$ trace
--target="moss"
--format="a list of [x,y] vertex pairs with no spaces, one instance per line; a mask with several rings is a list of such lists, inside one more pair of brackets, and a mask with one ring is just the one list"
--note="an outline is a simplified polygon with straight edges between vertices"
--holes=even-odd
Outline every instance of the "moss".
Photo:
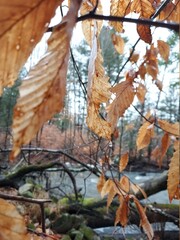
[[179,209],[179,205],[177,204],[165,204],[157,203],[152,205],[155,206],[153,207],[164,209],[169,209],[178,210]]

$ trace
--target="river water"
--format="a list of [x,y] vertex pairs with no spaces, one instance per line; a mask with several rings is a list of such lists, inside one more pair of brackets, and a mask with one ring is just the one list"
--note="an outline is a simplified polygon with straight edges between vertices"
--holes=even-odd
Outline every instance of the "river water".
[[[73,174],[76,180],[76,184],[78,189],[80,192],[84,197],[93,198],[101,198],[101,197],[97,190],[98,177],[93,174],[89,172],[85,171],[86,172],[81,172],[75,173]],[[56,172],[49,172],[48,175],[48,179],[50,179],[50,186],[52,189],[51,193],[57,197],[58,197],[60,193],[59,188],[63,189],[63,193],[64,192],[72,194],[73,193],[73,189],[72,182],[68,176],[68,174],[64,175],[64,173]],[[128,176],[133,183],[141,183],[148,180],[150,181],[155,177],[160,176],[161,173],[151,172],[147,173],[133,172],[124,172],[124,174]],[[148,198],[148,203],[155,203],[153,202],[168,204],[169,200],[167,190],[163,190],[149,197]],[[179,204],[179,200],[173,200],[172,203],[177,204]]]

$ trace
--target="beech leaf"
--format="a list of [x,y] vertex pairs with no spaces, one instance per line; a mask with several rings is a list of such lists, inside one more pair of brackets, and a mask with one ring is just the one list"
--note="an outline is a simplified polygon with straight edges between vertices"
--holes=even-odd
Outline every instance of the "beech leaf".
[[105,75],[105,71],[102,62],[103,64],[103,58],[101,52],[101,51],[97,37],[97,31],[96,24],[95,22],[93,40],[91,53],[88,70],[88,103],[87,116],[86,121],[89,128],[100,137],[107,138],[105,139],[110,139],[112,131],[111,130],[111,124],[101,117],[99,112],[101,103],[106,103],[109,99],[111,95],[110,90],[110,85],[108,82],[109,78]]
[[167,186],[168,193],[170,202],[174,199],[180,199],[180,194],[179,183],[180,185],[179,176],[179,162],[180,156],[179,151],[180,153],[179,143],[180,145],[179,141],[176,141],[174,144],[174,148],[175,152],[174,152],[173,156],[169,165],[168,175]]
[[12,86],[17,78],[20,71],[35,46],[39,41],[46,30],[50,21],[54,14],[57,7],[63,1],[51,0],[38,0],[34,1],[28,0],[24,2],[17,0],[11,0],[10,3],[4,1],[0,1],[0,12],[2,13],[0,17],[1,26],[0,33],[0,43],[1,47],[0,62],[0,96],[2,93],[3,87],[7,87]]
[[136,141],[137,149],[139,150],[144,148],[148,146],[153,135],[154,131],[154,129],[153,124],[149,123],[150,122],[145,122],[140,128],[138,132],[138,135]]
[[[92,47],[92,43],[94,32],[94,25],[96,21],[97,30],[98,34],[100,33],[102,26],[102,21],[98,21],[90,19],[83,21],[82,22],[82,30],[85,38],[88,44]],[[84,15],[88,13],[93,10],[96,5],[96,1],[94,0],[85,0],[84,2],[83,0],[80,11],[81,15]],[[103,13],[102,8],[101,1],[99,0],[98,2],[98,6],[96,10],[97,15],[98,14],[102,14]]]
[[164,120],[162,120],[158,119],[158,123],[161,128],[168,133],[174,135],[174,136],[178,136],[180,135],[180,131],[179,124],[178,122],[173,124],[170,123]]
[[103,187],[102,186],[101,195],[102,199],[105,195],[109,194],[109,193],[112,187],[113,188],[114,187],[114,183],[113,180],[109,179],[105,182],[105,183]]
[[150,26],[139,24],[137,24],[137,31],[139,35],[140,39],[149,44],[151,44],[152,40],[152,36]]
[[161,40],[158,40],[157,43],[158,43],[158,47],[159,53],[161,56],[165,61],[166,62],[168,62],[170,50],[170,48],[168,44],[168,43],[165,42]]
[[24,219],[23,218],[18,212],[15,207],[15,206],[6,201],[2,199],[0,199],[0,239],[3,240],[8,240],[12,239],[17,240],[30,240],[30,237],[28,237]]
[[104,176],[102,173],[97,184],[97,189],[100,194],[101,192],[103,187],[106,181]]
[[73,28],[76,22],[77,13],[79,8],[80,2],[74,0],[66,17],[62,21],[62,22],[54,31],[48,41],[48,47],[47,52],[45,55],[29,73],[28,75],[24,80],[19,90],[20,96],[14,109],[13,126],[12,125],[13,133],[13,149],[11,155],[11,159],[15,158],[20,151],[20,147],[24,144],[27,144],[35,135],[42,125],[56,113],[60,112],[64,105],[64,100],[66,85],[66,77],[69,52],[69,46]]
[[[111,0],[110,11],[110,15],[114,16],[118,16],[123,17],[126,15],[126,11],[130,2],[130,0]],[[123,32],[123,24],[122,22],[114,21],[110,21],[109,24],[111,26],[118,32]]]
[[127,196],[123,198],[122,196],[121,200],[120,205],[117,210],[116,213],[115,224],[116,226],[119,222],[123,228],[124,227],[126,226],[128,222],[129,208],[128,204],[129,198],[128,194]]
[[128,163],[129,157],[129,153],[128,152],[122,155],[120,160],[119,163],[119,171],[122,172],[126,167]]
[[122,191],[128,194],[130,190],[130,182],[128,177],[124,175],[124,176],[121,177],[120,182],[120,186],[121,190],[124,190]]
[[111,104],[107,107],[108,117],[108,121],[111,122],[111,123],[113,130],[116,126],[119,117],[123,117],[123,116],[125,112],[129,107],[132,103],[135,95],[133,86],[131,81],[126,80],[118,84],[114,87],[110,91],[116,95],[116,97]]
[[145,96],[147,92],[147,90],[145,86],[145,85],[140,83],[137,88],[136,91],[136,95],[138,99],[141,103],[144,103],[145,99]]
[[136,197],[132,196],[133,199],[135,203],[139,213],[140,219],[141,219],[140,224],[142,227],[149,240],[152,240],[154,236],[153,228],[152,227],[147,218],[146,213],[145,215],[145,210],[140,203]]
[[124,42],[123,38],[122,38],[119,36],[115,34],[112,34],[112,42],[116,50],[119,54],[123,54],[124,52]]
[[159,167],[163,166],[162,165],[162,161],[169,147],[170,143],[170,138],[168,133],[165,133],[162,138],[161,143],[161,151],[159,163]]

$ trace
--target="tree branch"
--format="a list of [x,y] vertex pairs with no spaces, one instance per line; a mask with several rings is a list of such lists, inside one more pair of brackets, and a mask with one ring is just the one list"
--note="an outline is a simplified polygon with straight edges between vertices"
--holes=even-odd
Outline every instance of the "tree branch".
[[104,15],[95,14],[91,12],[89,13],[84,15],[77,18],[77,22],[83,21],[89,19],[104,20],[111,21],[122,22],[135,23],[144,25],[148,25],[152,26],[165,28],[173,30],[177,32],[179,32],[179,24],[173,23],[167,23],[160,21],[154,21],[151,19],[139,19],[123,17],[115,16],[108,15],[110,16]]

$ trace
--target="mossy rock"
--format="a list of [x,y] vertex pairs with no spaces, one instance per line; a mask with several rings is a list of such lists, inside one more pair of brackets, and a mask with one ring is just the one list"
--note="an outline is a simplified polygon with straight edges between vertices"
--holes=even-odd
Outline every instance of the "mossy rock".
[[73,229],[73,228],[77,230],[81,225],[81,224],[85,223],[85,222],[84,218],[80,215],[73,215],[72,213],[72,215],[65,213],[66,214],[62,214],[58,219],[56,219],[52,225],[52,230],[56,231],[58,233],[64,234],[68,232],[72,229]]
[[94,232],[93,229],[92,229],[89,227],[85,225],[81,225],[81,228],[80,226],[79,231],[83,234],[84,238],[84,239],[89,240],[100,240],[100,238],[97,234],[97,233]]
[[70,236],[69,235],[65,235],[60,239],[63,240],[72,240]]

